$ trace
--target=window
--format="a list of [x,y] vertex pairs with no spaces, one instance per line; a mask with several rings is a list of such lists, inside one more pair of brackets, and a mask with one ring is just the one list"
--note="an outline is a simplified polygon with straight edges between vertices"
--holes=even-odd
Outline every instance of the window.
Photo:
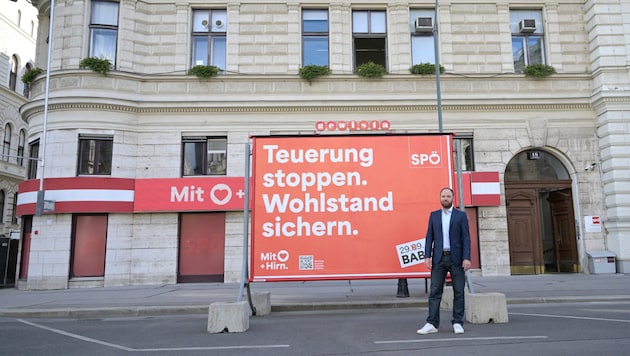
[[435,47],[433,31],[434,17],[434,10],[426,10],[412,9],[410,12],[410,27],[411,39],[412,65],[423,63],[435,63]]
[[5,192],[4,190],[0,190],[0,224],[3,224],[4,222],[4,215],[5,197]]
[[18,71],[19,63],[18,59],[16,55],[13,55],[11,59],[11,67],[9,81],[9,88],[14,91],[16,90],[17,80],[17,75]]
[[[461,142],[461,147],[463,154],[463,162],[462,171],[474,171],[474,165],[473,142],[473,137],[466,137],[466,135],[462,135],[458,133],[458,137],[453,140]],[[458,164],[458,156],[455,152],[455,156],[456,168]]]
[[202,65],[214,65],[223,71],[226,67],[226,41],[227,19],[227,14],[226,10],[193,10],[193,17],[192,42],[192,60],[191,66]]
[[18,220],[16,212],[17,212],[17,205],[18,197],[18,193],[14,193],[12,203],[11,222],[11,224],[16,225],[18,224]]
[[183,140],[183,153],[182,176],[205,175],[225,175],[227,166],[227,139],[223,137],[185,137]]
[[118,2],[95,0],[92,3],[90,27],[90,40],[89,57],[94,57],[104,59],[108,59],[115,64],[116,54],[117,37],[118,27],[118,10],[119,6]]
[[38,157],[39,153],[39,140],[29,143],[29,159],[28,164],[27,179],[37,179],[37,169],[39,161]]
[[16,160],[18,165],[22,166],[24,161],[24,156],[25,136],[25,132],[24,130],[20,130],[19,134],[18,143],[17,156]]
[[3,144],[2,159],[5,161],[9,161],[11,146],[11,141],[12,129],[10,124],[5,125],[4,139]]
[[329,62],[329,39],[328,35],[329,27],[327,10],[322,10],[304,9],[302,12],[302,25],[303,47],[303,65],[315,65],[328,66]]
[[110,137],[106,138],[100,137],[80,137],[79,142],[79,152],[78,175],[110,175],[112,166],[112,157],[113,139]]
[[515,73],[522,73],[524,66],[532,64],[545,64],[544,41],[544,37],[541,12],[537,10],[510,10],[510,28],[512,35],[512,50],[514,67]]
[[[23,90],[23,97],[24,95],[27,99],[29,96],[29,85],[28,83],[24,83]],[[25,74],[31,71],[32,70],[32,66],[31,63],[27,63],[25,67]]]
[[353,11],[353,41],[355,61],[355,69],[362,64],[372,61],[371,62],[382,65],[386,68],[386,15],[385,11],[365,10],[360,11]]

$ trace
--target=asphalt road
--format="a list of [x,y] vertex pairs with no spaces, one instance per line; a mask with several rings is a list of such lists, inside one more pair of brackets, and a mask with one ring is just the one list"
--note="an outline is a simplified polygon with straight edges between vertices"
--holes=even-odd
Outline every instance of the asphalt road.
[[243,333],[206,334],[207,315],[181,315],[171,316],[85,319],[0,318],[0,355],[126,355],[130,354],[181,355],[395,355],[421,354],[442,355],[618,355],[627,354],[630,349],[630,302],[589,302],[591,303],[525,304],[508,305],[509,324],[465,324],[466,334],[454,335],[450,326],[450,311],[442,311],[442,324],[439,333],[421,336],[415,331],[422,326],[427,312],[426,308],[363,309],[328,311],[275,312],[270,315],[250,318],[250,329]]

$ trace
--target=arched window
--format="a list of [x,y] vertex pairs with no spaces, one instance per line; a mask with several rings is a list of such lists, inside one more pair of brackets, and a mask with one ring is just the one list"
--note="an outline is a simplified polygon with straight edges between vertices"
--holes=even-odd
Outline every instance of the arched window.
[[21,10],[18,10],[17,13],[17,26],[18,28],[21,27],[21,23],[22,15]]
[[9,158],[11,146],[11,138],[12,132],[11,125],[7,124],[5,127],[4,139],[3,143],[2,158],[5,161],[9,161]]
[[19,134],[18,144],[17,155],[17,164],[21,166],[23,165],[24,159],[25,138],[25,131],[26,130],[22,129]]
[[544,151],[532,150],[521,152],[511,159],[506,168],[504,179],[507,181],[521,181],[544,180],[570,180],[568,171],[560,161],[550,153]]
[[9,85],[10,89],[14,91],[16,90],[17,80],[17,75],[19,66],[18,59],[16,55],[13,55],[11,59],[11,68],[9,81]]
[[18,224],[17,213],[17,207],[18,193],[14,193],[13,196],[12,205],[11,220],[11,224],[16,225]]
[[[29,96],[29,84],[27,83],[25,83],[23,87],[23,95],[28,98]],[[27,63],[25,67],[25,74],[31,71],[32,70],[32,66],[31,63]]]
[[4,208],[5,198],[5,194],[4,190],[0,190],[0,224],[4,223]]

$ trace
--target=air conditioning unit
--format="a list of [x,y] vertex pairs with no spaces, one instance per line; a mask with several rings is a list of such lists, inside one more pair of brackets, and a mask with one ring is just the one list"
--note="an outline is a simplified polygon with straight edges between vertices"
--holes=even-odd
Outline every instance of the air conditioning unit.
[[433,22],[431,17],[417,17],[414,22],[415,32],[432,32],[433,28]]
[[519,22],[518,27],[519,25],[519,32],[524,33],[532,33],[536,31],[536,20],[534,19],[524,19]]

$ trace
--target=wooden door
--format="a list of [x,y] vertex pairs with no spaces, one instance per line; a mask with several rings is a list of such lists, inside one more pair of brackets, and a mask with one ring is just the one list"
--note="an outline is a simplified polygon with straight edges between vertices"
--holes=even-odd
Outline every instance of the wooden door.
[[521,188],[510,190],[506,189],[507,215],[510,257],[512,274],[533,274],[544,273],[544,261],[542,253],[542,244],[540,218],[537,189],[532,189]]
[[579,264],[577,250],[577,242],[575,230],[571,189],[564,189],[556,191],[550,193],[548,200],[551,208],[553,233],[557,271],[562,272],[579,272]]
[[74,224],[72,237],[71,264],[70,277],[103,277],[105,272],[105,262],[107,231],[108,216],[105,214],[97,215],[76,215],[74,218]]

